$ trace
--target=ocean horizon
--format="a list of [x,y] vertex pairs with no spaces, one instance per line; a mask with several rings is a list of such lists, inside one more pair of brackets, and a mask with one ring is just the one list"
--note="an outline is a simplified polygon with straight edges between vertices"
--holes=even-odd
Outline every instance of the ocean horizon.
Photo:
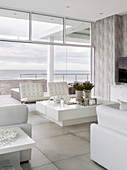
[[[47,71],[45,70],[0,70],[0,79],[4,80],[9,79],[16,79],[20,78],[20,74],[29,74],[31,75],[25,75],[21,78],[35,78],[35,76],[31,74],[37,74],[38,74],[37,78],[40,78],[47,79]],[[54,79],[55,81],[59,81],[63,80],[63,74],[64,76],[64,80],[66,81],[73,82],[75,79],[75,75],[78,75],[78,80],[86,80],[87,78],[87,76],[82,74],[90,74],[90,71],[86,70],[85,71],[79,70],[56,70],[55,69],[54,74],[58,74],[59,75],[54,75]],[[43,75],[40,75],[41,74]]]

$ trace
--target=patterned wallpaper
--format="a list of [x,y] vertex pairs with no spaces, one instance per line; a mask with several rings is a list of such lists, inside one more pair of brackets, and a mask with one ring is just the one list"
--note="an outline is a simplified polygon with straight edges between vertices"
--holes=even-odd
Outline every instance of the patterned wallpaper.
[[123,21],[121,16],[113,16],[100,20],[93,24],[93,44],[95,48],[95,71],[94,69],[95,77],[95,95],[104,98],[108,98],[108,86],[109,84],[113,84],[116,80],[117,82],[117,59],[121,54],[122,49],[122,44],[123,34],[122,36]]
[[[115,47],[114,45],[115,51],[115,55],[114,53],[115,60],[114,65],[115,63],[115,82],[118,82],[118,57],[122,57],[123,53],[122,55],[123,51],[123,42],[122,44],[123,40],[123,17],[121,16],[116,15],[115,17],[114,15],[115,26],[114,24],[115,28],[114,26],[115,30],[115,38],[114,36],[115,40],[114,38]],[[126,32],[127,34],[127,29]]]
[[122,19],[123,23],[123,31],[122,29],[123,34],[123,38],[122,47],[123,45],[122,57],[127,57],[127,15],[126,15],[122,16],[123,21]]

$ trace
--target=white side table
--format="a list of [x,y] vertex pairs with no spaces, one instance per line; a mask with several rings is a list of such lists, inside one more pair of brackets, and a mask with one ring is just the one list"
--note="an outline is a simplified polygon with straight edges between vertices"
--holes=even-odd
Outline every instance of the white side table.
[[[22,169],[20,165],[20,151],[32,148],[35,146],[35,142],[21,129],[18,127],[14,127],[16,128],[11,128],[14,130],[18,132],[16,133],[18,133],[15,141],[10,143],[11,144],[8,144],[4,146],[0,146],[0,169],[4,170],[4,166],[6,170],[7,165],[8,166],[12,167],[11,166],[15,168],[15,170],[22,170]],[[11,129],[10,126],[9,129]],[[13,168],[11,169],[13,170]]]

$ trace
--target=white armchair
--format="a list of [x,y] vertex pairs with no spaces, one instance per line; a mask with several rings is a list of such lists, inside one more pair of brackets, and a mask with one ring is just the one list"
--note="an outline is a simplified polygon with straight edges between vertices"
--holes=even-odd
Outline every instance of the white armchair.
[[92,124],[91,127],[91,159],[99,164],[109,170],[127,170],[127,111],[122,111],[117,108],[113,108],[109,106],[103,106],[103,105],[97,107],[97,112],[98,124]]
[[21,102],[32,102],[44,100],[49,99],[49,97],[44,97],[42,86],[42,84],[40,83],[22,83],[19,85],[20,93],[20,98]]
[[[28,109],[26,105],[11,105],[9,106],[1,106],[0,109],[0,127],[6,127],[4,126],[9,127],[16,126],[21,128],[27,135],[31,137],[31,132],[32,128],[31,124],[29,124],[27,123],[28,117]],[[20,162],[22,162],[27,161],[31,159],[31,149],[26,150],[22,151],[20,153]]]
[[50,97],[56,96],[67,97],[72,98],[70,97],[75,97],[75,94],[69,94],[69,88],[67,84],[67,82],[49,82],[48,85],[49,93]]
[[67,82],[49,82],[48,84],[49,92],[50,96],[56,96],[69,95],[68,87],[67,86]]
[[69,94],[69,90],[67,84],[67,82],[49,82],[48,85],[50,98],[53,98],[56,103],[60,103],[62,97],[66,102],[69,101],[70,97]]

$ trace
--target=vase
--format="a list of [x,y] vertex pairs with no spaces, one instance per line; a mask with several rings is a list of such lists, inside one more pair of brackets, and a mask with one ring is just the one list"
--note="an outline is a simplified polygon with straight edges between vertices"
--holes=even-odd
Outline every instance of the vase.
[[91,98],[91,90],[85,90],[85,98]]
[[76,100],[78,101],[82,99],[83,97],[83,90],[76,90]]

